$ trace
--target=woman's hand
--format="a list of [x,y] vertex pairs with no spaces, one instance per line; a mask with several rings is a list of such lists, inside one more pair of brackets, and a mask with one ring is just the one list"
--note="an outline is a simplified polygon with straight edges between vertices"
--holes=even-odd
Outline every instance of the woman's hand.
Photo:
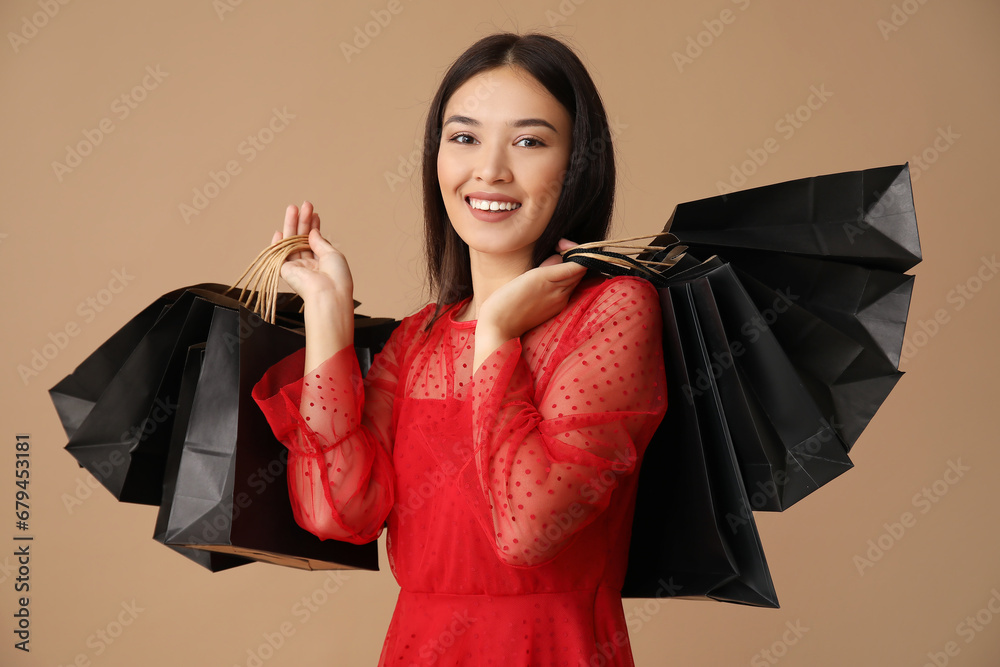
[[271,244],[293,235],[308,235],[310,250],[291,254],[282,266],[280,275],[303,300],[307,305],[311,303],[340,304],[349,302],[353,312],[353,281],[346,258],[320,234],[320,216],[314,212],[311,202],[305,201],[300,209],[292,204],[287,208],[282,231],[275,231]]
[[[563,262],[561,255],[555,254],[543,261],[540,266],[529,270],[499,288],[486,299],[480,309],[476,330],[476,344],[473,367],[477,369],[484,359],[506,341],[521,335],[555,316],[565,308],[572,293],[587,271],[586,267],[574,262]],[[561,238],[556,249],[563,251],[578,244]]]
[[320,234],[320,219],[307,200],[300,209],[292,204],[287,208],[282,232],[276,231],[272,238],[272,244],[294,235],[307,234],[310,250],[290,254],[281,268],[280,275],[303,300],[306,340],[305,371],[314,369],[337,352],[353,343],[353,308],[353,280],[345,257]]

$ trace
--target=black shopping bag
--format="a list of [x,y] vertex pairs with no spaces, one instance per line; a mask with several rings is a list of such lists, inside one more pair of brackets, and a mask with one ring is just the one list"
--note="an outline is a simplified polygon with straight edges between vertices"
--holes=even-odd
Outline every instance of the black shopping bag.
[[787,305],[780,317],[771,317],[770,330],[800,375],[810,396],[834,428],[845,449],[850,450],[903,373],[898,371],[908,306],[913,285],[913,276],[882,269],[772,253],[759,253],[753,257],[730,251],[735,258],[732,262],[744,290],[761,311],[773,310],[775,302]]
[[[782,511],[851,467],[848,452],[899,379],[898,364],[914,277],[901,273],[921,260],[908,166],[900,165],[796,180],[678,205],[663,231],[647,246],[628,245],[637,239],[596,242],[563,251],[563,257],[610,275],[632,275],[650,280],[662,292],[669,289],[671,306],[664,308],[664,348],[668,379],[667,429],[657,431],[642,464],[625,596],[660,595],[675,565],[686,588],[673,594],[706,591],[702,576],[743,570],[736,565],[717,567],[725,542],[720,536],[717,506],[732,505],[708,483],[695,451],[723,458],[732,450],[750,507],[725,510],[735,529],[752,525],[750,509]],[[698,317],[695,330],[673,321],[679,286],[686,286]],[[755,574],[763,603],[769,603],[769,579]],[[756,604],[731,593],[731,585],[728,591],[712,598]],[[706,411],[722,422],[725,428],[706,428]],[[656,485],[669,486],[678,475],[688,481],[675,489],[657,490]],[[687,347],[671,344],[675,326]],[[752,559],[755,545],[745,539],[742,547]],[[703,563],[696,577],[691,563]]]
[[[201,343],[189,347],[183,371],[179,393],[179,404],[166,463],[163,485],[163,492],[153,536],[155,540],[165,544],[168,518],[174,497],[183,446],[197,384],[203,363],[205,344]],[[166,545],[171,549],[211,571],[220,571],[255,561],[236,555],[170,545]]]
[[[304,346],[304,333],[269,324],[233,300],[206,292],[197,294],[197,299],[211,304],[210,323],[203,362],[192,405],[166,525],[165,544],[244,556],[256,560],[306,569],[355,568],[377,570],[377,543],[358,545],[332,540],[322,540],[298,526],[293,516],[286,480],[287,449],[275,439],[266,419],[251,398],[252,387],[270,366]],[[387,338],[395,323],[372,319],[368,324],[385,323],[381,330]],[[365,335],[365,323],[359,319],[355,329]]]
[[904,164],[803,178],[679,204],[664,229],[702,258],[715,254],[735,263],[731,251],[758,251],[824,259],[903,272],[922,261],[908,164]]
[[[837,420],[819,406],[789,355],[789,347],[783,346],[774,332],[776,326],[790,321],[797,308],[786,293],[753,301],[731,266],[715,259],[697,291],[699,303],[714,303],[723,323],[725,342],[713,355],[712,371],[724,397],[723,408],[735,441],[744,481],[754,510],[782,511],[854,466],[836,429]],[[813,346],[809,359],[828,361],[833,351]]]
[[90,413],[100,397],[138,343],[157,319],[169,306],[180,292],[173,295],[165,295],[142,310],[77,366],[75,370],[49,389],[50,396],[67,437],[71,438],[84,420]]
[[664,594],[684,598],[706,598],[757,606],[778,607],[777,599],[742,479],[731,434],[722,409],[722,401],[710,351],[726,345],[721,318],[712,303],[700,300],[695,291],[709,288],[703,276],[690,284],[680,284],[660,289],[665,356],[675,362],[667,365],[668,410],[645,452],[640,471],[627,574],[622,593],[625,597],[656,597]]
[[[166,294],[145,309],[86,360],[69,376],[49,391],[70,437],[65,449],[120,501],[157,505],[161,499],[163,474],[178,402],[179,387],[188,346],[206,341],[212,304],[196,299],[187,288]],[[228,287],[208,283],[192,287],[206,293],[224,293]]]
[[[897,371],[914,277],[903,273],[922,260],[909,169],[906,164],[804,178],[680,204],[653,245],[681,245],[692,258],[706,259],[714,255],[732,266],[740,284],[764,315],[772,314],[776,298],[789,303],[786,313],[765,323],[799,376],[798,380],[845,451],[850,450],[903,374]],[[789,496],[760,509],[783,510],[802,497]],[[672,271],[667,268],[660,276],[669,281]],[[813,440],[829,440],[825,431]]]

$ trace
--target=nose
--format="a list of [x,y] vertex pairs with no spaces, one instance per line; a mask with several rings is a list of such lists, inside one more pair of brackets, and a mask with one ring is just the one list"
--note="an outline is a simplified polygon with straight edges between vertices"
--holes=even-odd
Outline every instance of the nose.
[[479,152],[475,169],[475,176],[477,180],[487,183],[508,182],[513,178],[504,145],[497,143],[490,145],[484,144]]

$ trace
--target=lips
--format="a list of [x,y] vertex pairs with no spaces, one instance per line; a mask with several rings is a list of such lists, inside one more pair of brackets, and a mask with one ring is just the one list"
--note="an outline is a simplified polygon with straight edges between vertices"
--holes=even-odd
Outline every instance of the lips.
[[508,218],[521,208],[522,203],[509,196],[497,193],[479,192],[474,192],[465,196],[464,200],[471,213],[476,219],[487,222],[497,222]]

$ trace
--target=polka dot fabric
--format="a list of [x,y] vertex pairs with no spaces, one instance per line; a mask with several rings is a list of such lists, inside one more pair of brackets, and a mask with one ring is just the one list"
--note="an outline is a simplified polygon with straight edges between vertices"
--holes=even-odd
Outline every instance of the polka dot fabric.
[[528,665],[532,666],[633,665],[620,594],[626,568],[638,465],[667,407],[658,294],[649,283],[632,277],[584,279],[560,315],[499,347],[479,368],[472,368],[476,321],[454,321],[464,301],[440,318],[428,333],[422,329],[433,313],[433,303],[402,321],[362,382],[353,348],[345,348],[303,377],[303,350],[272,366],[252,393],[278,437],[289,449],[289,488],[297,522],[318,536],[361,543],[375,539],[387,525],[390,566],[401,588],[379,665]]

